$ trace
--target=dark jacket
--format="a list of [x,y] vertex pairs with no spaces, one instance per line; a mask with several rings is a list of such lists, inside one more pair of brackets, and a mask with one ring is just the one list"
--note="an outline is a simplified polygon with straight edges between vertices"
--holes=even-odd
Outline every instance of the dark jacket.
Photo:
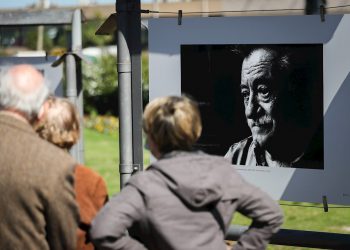
[[[237,211],[253,219],[250,229],[243,234],[234,249],[264,249],[273,233],[277,232],[282,222],[283,217],[279,206],[265,193],[244,181],[227,160],[221,157],[212,156],[199,152],[195,153],[185,152],[172,152],[150,166],[145,172],[139,173],[132,177],[126,187],[104,207],[93,222],[91,235],[95,243],[103,249],[130,249],[137,250],[141,249],[158,250],[199,250],[225,250],[224,238],[231,221],[233,212]],[[128,228],[132,238],[124,232]]]
[[39,250],[54,249],[70,250],[76,248],[76,233],[79,217],[73,187],[73,171],[74,161],[66,152],[39,138],[30,125],[8,115],[0,113],[0,239],[0,249],[13,250]]

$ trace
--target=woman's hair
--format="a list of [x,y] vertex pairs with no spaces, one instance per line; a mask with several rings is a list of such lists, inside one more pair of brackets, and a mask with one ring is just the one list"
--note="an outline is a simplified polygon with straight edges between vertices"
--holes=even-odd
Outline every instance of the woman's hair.
[[52,143],[61,148],[69,150],[79,139],[79,116],[75,107],[69,100],[62,98],[54,97],[50,96],[47,100],[49,106],[48,110],[43,119],[43,120],[39,122],[35,128],[40,137]]
[[202,127],[200,114],[197,103],[187,97],[170,96],[166,97],[157,98],[152,101],[146,106],[143,117],[143,127],[144,131],[152,140],[156,145],[161,154],[167,153],[173,150],[191,150],[193,145],[201,135]]

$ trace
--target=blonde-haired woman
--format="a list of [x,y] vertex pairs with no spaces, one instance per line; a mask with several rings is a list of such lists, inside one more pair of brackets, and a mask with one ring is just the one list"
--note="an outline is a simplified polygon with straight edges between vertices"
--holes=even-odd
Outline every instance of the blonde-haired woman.
[[[273,233],[277,232],[282,223],[283,217],[279,206],[265,193],[244,181],[227,160],[222,157],[208,155],[193,148],[194,144],[200,136],[202,128],[200,114],[196,103],[189,98],[183,97],[170,96],[157,98],[148,104],[144,112],[143,126],[151,152],[158,159],[144,172],[134,175],[120,194],[113,198],[98,214],[93,222],[90,234],[94,243],[102,249],[122,249],[179,250],[190,249],[223,250],[227,247],[224,240],[234,212],[238,211],[252,219],[251,227],[242,236],[233,249],[264,249]],[[125,234],[125,230],[129,230],[129,234]]]
[[[75,189],[77,202],[79,206],[80,216],[80,223],[77,235],[77,250],[91,250],[95,247],[90,243],[86,242],[88,232],[92,220],[98,211],[105,204],[108,199],[107,188],[105,182],[101,176],[92,170],[80,164],[77,164],[75,170]],[[35,129],[39,136],[46,140],[63,149],[68,151],[78,141],[80,132],[79,120],[79,116],[74,105],[69,100],[52,96],[48,98],[45,104],[47,108],[46,116],[35,125]]]

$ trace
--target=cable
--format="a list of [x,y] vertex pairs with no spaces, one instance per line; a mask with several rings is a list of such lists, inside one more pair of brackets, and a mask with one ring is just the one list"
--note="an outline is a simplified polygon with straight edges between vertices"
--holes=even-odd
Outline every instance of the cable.
[[[229,13],[233,13],[252,12],[260,12],[264,11],[268,12],[279,11],[302,11],[305,9],[270,9],[266,10],[246,10],[228,11],[217,11],[199,12],[183,12],[183,15],[203,14],[217,14]],[[146,10],[142,10],[141,13],[146,13],[165,14],[171,14],[176,15],[179,13],[177,12],[170,12],[156,11]]]
[[[238,10],[218,11],[213,11],[199,12],[201,11],[195,12],[197,11],[191,12],[182,12],[183,15],[204,14],[215,14],[234,13],[240,13],[259,12],[266,12],[285,11],[303,11],[306,9],[266,9],[260,10],[255,9],[251,10]],[[148,14],[148,13],[161,14],[170,14],[177,15],[178,13],[179,12],[163,11],[145,10],[141,10],[141,13]],[[349,5],[341,5],[337,6],[325,7],[326,11],[328,9],[332,9],[341,8],[350,7],[350,3]]]
[[350,7],[350,5],[340,5],[338,6],[326,7],[326,9],[332,9],[337,8]]
[[[287,206],[302,207],[308,207],[317,208],[324,209],[324,207],[319,205],[308,205],[294,204],[290,204],[280,203],[281,206]],[[346,209],[350,208],[350,206],[328,206],[329,209],[334,209],[334,208],[338,209],[341,208],[346,208]]]

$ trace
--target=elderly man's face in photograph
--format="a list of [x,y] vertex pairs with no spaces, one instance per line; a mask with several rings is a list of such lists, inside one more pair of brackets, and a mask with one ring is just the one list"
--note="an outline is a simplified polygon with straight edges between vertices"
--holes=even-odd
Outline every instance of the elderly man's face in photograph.
[[278,122],[275,115],[276,111],[277,91],[276,80],[272,74],[273,61],[275,60],[273,51],[269,51],[264,49],[257,49],[244,59],[242,66],[241,81],[241,93],[244,99],[245,113],[248,125],[252,133],[253,139],[261,146],[265,146],[274,134]]

